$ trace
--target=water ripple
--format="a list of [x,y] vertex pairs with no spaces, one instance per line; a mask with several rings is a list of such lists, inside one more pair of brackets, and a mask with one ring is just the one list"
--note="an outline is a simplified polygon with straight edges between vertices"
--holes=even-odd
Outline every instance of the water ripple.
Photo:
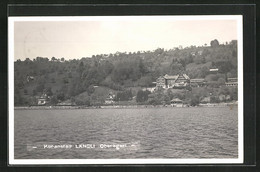
[[[147,108],[145,109],[77,109],[62,111],[64,110],[15,110],[15,158],[20,159],[29,159],[67,158],[71,159],[76,158],[90,159],[95,158],[237,158],[238,154],[238,138],[237,109],[230,110],[226,108]],[[52,145],[72,144],[73,148],[69,149],[47,149],[43,148],[45,144]],[[75,148],[75,144],[91,144],[97,146],[92,149],[88,148],[80,149]],[[100,148],[100,144],[114,145],[122,145],[126,144],[127,146],[118,150],[114,147],[106,148]]]

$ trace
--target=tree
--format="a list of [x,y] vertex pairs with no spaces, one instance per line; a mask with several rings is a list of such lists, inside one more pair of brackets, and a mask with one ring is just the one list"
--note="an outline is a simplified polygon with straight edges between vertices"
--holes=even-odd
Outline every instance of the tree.
[[72,78],[72,73],[70,71],[68,74],[69,79],[70,78]]
[[219,62],[215,62],[216,67],[219,69],[219,72],[224,73],[226,73],[232,70],[234,67],[230,61],[217,61]]
[[202,57],[201,62],[203,64],[207,63],[206,62],[206,61],[205,57]]
[[66,84],[70,83],[69,82],[68,78],[66,77],[63,78],[63,83]]
[[56,96],[52,96],[54,97],[51,97],[50,102],[51,105],[56,105],[58,102],[58,100]]
[[211,47],[218,47],[219,45],[219,43],[217,39],[215,39],[210,42]]
[[231,99],[234,100],[238,100],[238,90],[237,89],[233,89],[231,93]]
[[237,57],[237,50],[233,50],[232,53],[232,57]]
[[141,78],[138,80],[138,85],[145,87],[148,87],[152,85],[153,80],[151,76],[145,76]]
[[204,49],[202,52],[202,57],[205,57],[209,55],[210,53],[208,49]]
[[185,64],[177,63],[179,62],[175,62],[171,64],[170,69],[170,74],[172,75],[176,75],[180,73],[180,72],[185,70],[184,65],[185,67]]
[[43,92],[43,91],[45,87],[45,85],[41,83],[40,83],[36,86],[35,90],[38,92]]
[[56,83],[56,80],[53,78],[51,78],[51,83]]
[[171,100],[171,99],[170,95],[164,94],[164,101],[166,104],[170,104]]
[[53,57],[52,56],[51,61],[55,61],[56,59],[57,58]]
[[220,88],[218,94],[220,94],[229,95],[230,93],[229,89],[227,89],[229,88],[224,86]]
[[198,71],[200,71],[199,76],[199,77],[204,78],[206,77],[209,72],[209,69],[205,66],[204,66]]
[[44,92],[47,96],[52,96],[53,94],[51,87],[49,87],[45,89]]
[[34,97],[37,93],[37,92],[34,88],[32,93]]
[[232,40],[230,43],[230,44],[232,47],[233,48],[237,48],[237,40]]
[[130,90],[125,90],[127,91],[119,92],[118,92],[115,98],[115,101],[120,101],[118,100],[123,101],[128,101],[132,99],[132,91]]
[[62,101],[66,100],[65,99],[65,95],[64,92],[60,91],[57,95],[56,98],[57,96],[57,100]]
[[31,62],[31,61],[28,57],[27,59],[26,57],[25,62]]
[[223,78],[219,78],[218,81],[219,86],[220,85],[224,85],[225,83],[225,79]]
[[21,60],[19,59],[15,62],[20,63],[21,63]]
[[106,75],[110,74],[113,70],[114,67],[113,64],[108,61],[104,61],[106,62],[102,63],[100,67],[104,75]]
[[[156,105],[162,104],[163,101],[164,103],[165,99],[167,100],[166,96],[165,98],[164,90],[163,89],[159,89],[155,92],[152,92],[154,93],[148,95],[149,101],[148,99],[149,103],[149,104]],[[169,95],[171,99],[171,97],[173,96]],[[168,90],[167,93],[168,95]]]
[[83,105],[90,106],[91,105],[90,98],[91,97],[83,96],[85,97],[81,96],[79,98],[78,96],[75,100],[76,105]]
[[80,75],[81,77],[81,75],[84,70],[84,63],[81,61],[78,68],[78,71]]
[[95,89],[93,85],[90,85],[87,89],[88,94],[91,95],[93,92],[94,94]]
[[14,94],[14,104],[15,106],[19,106],[24,104],[24,100],[20,93],[16,94]]
[[213,103],[219,103],[220,101],[218,97],[216,96],[211,96],[210,98],[210,102]]
[[159,55],[163,53],[164,51],[164,49],[162,48],[158,48],[153,52],[157,55]]

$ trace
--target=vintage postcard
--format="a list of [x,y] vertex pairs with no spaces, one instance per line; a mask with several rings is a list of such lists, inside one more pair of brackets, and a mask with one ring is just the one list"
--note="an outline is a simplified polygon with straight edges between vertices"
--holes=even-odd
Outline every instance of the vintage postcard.
[[9,131],[9,164],[13,165],[32,164],[212,164],[243,163],[243,48],[242,15],[214,15],[178,16],[101,16],[71,17],[8,17],[8,39]]

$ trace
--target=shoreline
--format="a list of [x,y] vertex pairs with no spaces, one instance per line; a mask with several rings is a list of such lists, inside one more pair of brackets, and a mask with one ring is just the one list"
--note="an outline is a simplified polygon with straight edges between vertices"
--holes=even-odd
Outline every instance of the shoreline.
[[46,110],[61,109],[59,110],[66,109],[124,109],[143,108],[187,108],[206,107],[229,107],[238,106],[237,102],[231,102],[229,103],[216,103],[200,104],[196,106],[185,106],[187,105],[176,106],[166,105],[168,106],[162,105],[155,105],[157,106],[151,105],[116,105],[98,106],[18,106],[14,107],[14,110]]

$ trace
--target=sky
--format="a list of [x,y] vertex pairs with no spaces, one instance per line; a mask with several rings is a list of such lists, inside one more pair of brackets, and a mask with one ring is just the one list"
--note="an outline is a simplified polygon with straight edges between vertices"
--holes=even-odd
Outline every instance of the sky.
[[196,20],[177,20],[173,19],[161,20],[157,18],[153,19],[124,20],[124,18],[109,20],[103,20],[99,18],[98,20],[70,21],[15,21],[14,24],[14,60],[20,59],[23,60],[27,58],[46,57],[50,58],[52,57],[61,58],[63,57],[67,60],[72,59],[79,59],[83,57],[91,57],[92,55],[113,53],[120,52],[152,51],[158,48],[171,49],[180,45],[184,47],[193,45],[197,46],[201,46],[205,44],[210,45],[210,41],[216,39],[221,43],[229,42],[232,40],[237,39],[237,21],[232,19],[218,20],[214,19]]

